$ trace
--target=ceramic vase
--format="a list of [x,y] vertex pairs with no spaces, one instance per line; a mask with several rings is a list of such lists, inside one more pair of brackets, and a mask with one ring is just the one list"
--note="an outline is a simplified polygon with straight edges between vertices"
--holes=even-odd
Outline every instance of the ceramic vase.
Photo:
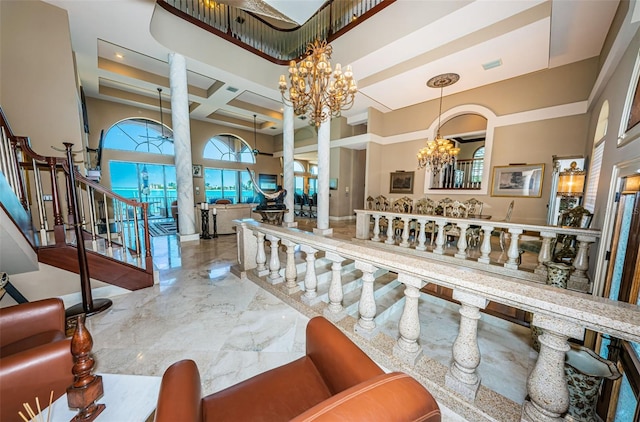
[[575,268],[571,266],[563,263],[553,262],[550,261],[543,264],[547,267],[547,284],[556,287],[566,289],[567,285],[571,272]]

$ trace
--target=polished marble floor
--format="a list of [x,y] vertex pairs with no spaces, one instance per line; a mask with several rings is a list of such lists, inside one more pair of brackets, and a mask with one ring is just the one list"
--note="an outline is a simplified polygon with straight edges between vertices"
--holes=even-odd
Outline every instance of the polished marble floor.
[[[204,394],[211,393],[304,355],[304,329],[309,318],[248,279],[242,280],[230,273],[230,266],[234,264],[237,256],[235,235],[224,235],[216,239],[179,243],[176,236],[153,237],[152,242],[154,261],[159,271],[159,283],[151,288],[112,297],[113,305],[108,311],[90,318],[87,323],[94,340],[93,352],[96,359],[98,372],[161,376],[167,367],[175,361],[188,358],[196,361],[201,373]],[[535,359],[529,345],[528,329],[484,315],[480,323],[480,344],[483,360],[478,370],[486,386],[518,403],[524,401],[526,377]],[[459,317],[455,306],[434,298],[425,297],[421,302],[421,312],[430,314],[423,324],[421,342],[427,356],[447,366],[451,359],[451,346],[456,336]],[[349,239],[355,234],[355,223],[331,223],[335,237]],[[382,327],[391,336],[397,336],[397,321],[389,320]],[[445,409],[445,421],[466,420]],[[310,228],[315,222],[300,220],[299,228]]]

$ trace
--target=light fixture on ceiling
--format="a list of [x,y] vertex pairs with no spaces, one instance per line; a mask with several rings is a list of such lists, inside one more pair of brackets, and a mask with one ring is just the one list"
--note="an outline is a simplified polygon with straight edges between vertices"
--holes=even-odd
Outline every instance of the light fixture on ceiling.
[[584,186],[586,177],[586,171],[577,168],[577,162],[572,161],[569,168],[559,173],[557,193],[558,196],[567,197],[579,197],[583,195]]
[[[317,127],[332,116],[336,117],[340,116],[341,110],[347,110],[353,105],[357,87],[351,67],[347,66],[343,73],[340,64],[336,64],[335,69],[332,71],[330,60],[333,48],[325,41],[317,40],[307,46],[306,58],[297,63],[291,60],[289,68],[289,77],[291,86],[287,89],[287,83],[284,75],[280,75],[279,86],[284,101],[292,104],[296,115],[309,114],[310,122]],[[288,99],[286,94],[288,90]]]
[[418,161],[418,169],[426,168],[436,174],[446,165],[452,164],[460,149],[456,147],[453,141],[443,138],[440,133],[442,109],[443,88],[455,84],[459,79],[459,75],[454,73],[448,73],[436,76],[432,78],[427,82],[427,86],[434,88],[440,88],[440,102],[438,118],[438,125],[435,140],[427,140],[427,146],[420,149],[417,155]]

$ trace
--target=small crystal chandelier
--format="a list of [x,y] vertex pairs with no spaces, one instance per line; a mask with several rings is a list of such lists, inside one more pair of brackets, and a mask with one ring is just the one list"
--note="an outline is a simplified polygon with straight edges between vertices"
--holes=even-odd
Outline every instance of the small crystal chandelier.
[[420,149],[417,155],[418,161],[418,169],[426,168],[436,174],[446,165],[452,164],[461,149],[456,147],[453,141],[443,138],[440,133],[442,109],[443,88],[451,85],[455,83],[459,80],[459,75],[454,73],[448,73],[433,77],[427,82],[427,86],[434,88],[440,88],[440,106],[439,110],[437,134],[435,140],[427,140],[427,146]]
[[289,67],[290,88],[288,88],[288,99],[286,95],[287,83],[284,74],[279,77],[279,88],[282,94],[283,100],[292,104],[295,115],[303,115],[309,112],[310,123],[317,127],[331,116],[338,117],[342,110],[347,110],[353,105],[357,88],[350,65],[342,72],[340,64],[336,64],[334,71],[329,61],[332,53],[332,47],[325,41],[317,40],[307,46],[306,57],[298,63],[291,61]]

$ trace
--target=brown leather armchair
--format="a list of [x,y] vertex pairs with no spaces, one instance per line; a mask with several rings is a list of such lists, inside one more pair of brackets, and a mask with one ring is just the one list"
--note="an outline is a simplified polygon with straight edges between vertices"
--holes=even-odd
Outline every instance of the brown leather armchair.
[[403,373],[386,374],[363,352],[338,329],[321,316],[311,319],[307,327],[307,337],[306,356],[290,363],[258,375],[226,389],[202,398],[199,372],[195,362],[188,360],[179,361],[168,368],[162,380],[154,422],[253,421],[318,421],[341,420],[374,422],[405,421],[440,421],[439,407],[429,392],[414,379]]
[[50,391],[54,390],[54,400],[66,393],[66,388],[72,384],[73,380],[72,368],[73,360],[70,348],[70,340],[65,337],[65,310],[62,300],[55,298],[22,304],[0,309],[0,421],[22,421],[17,412],[24,411],[22,403],[28,402],[35,410],[35,398],[38,397],[41,404],[48,405]]

